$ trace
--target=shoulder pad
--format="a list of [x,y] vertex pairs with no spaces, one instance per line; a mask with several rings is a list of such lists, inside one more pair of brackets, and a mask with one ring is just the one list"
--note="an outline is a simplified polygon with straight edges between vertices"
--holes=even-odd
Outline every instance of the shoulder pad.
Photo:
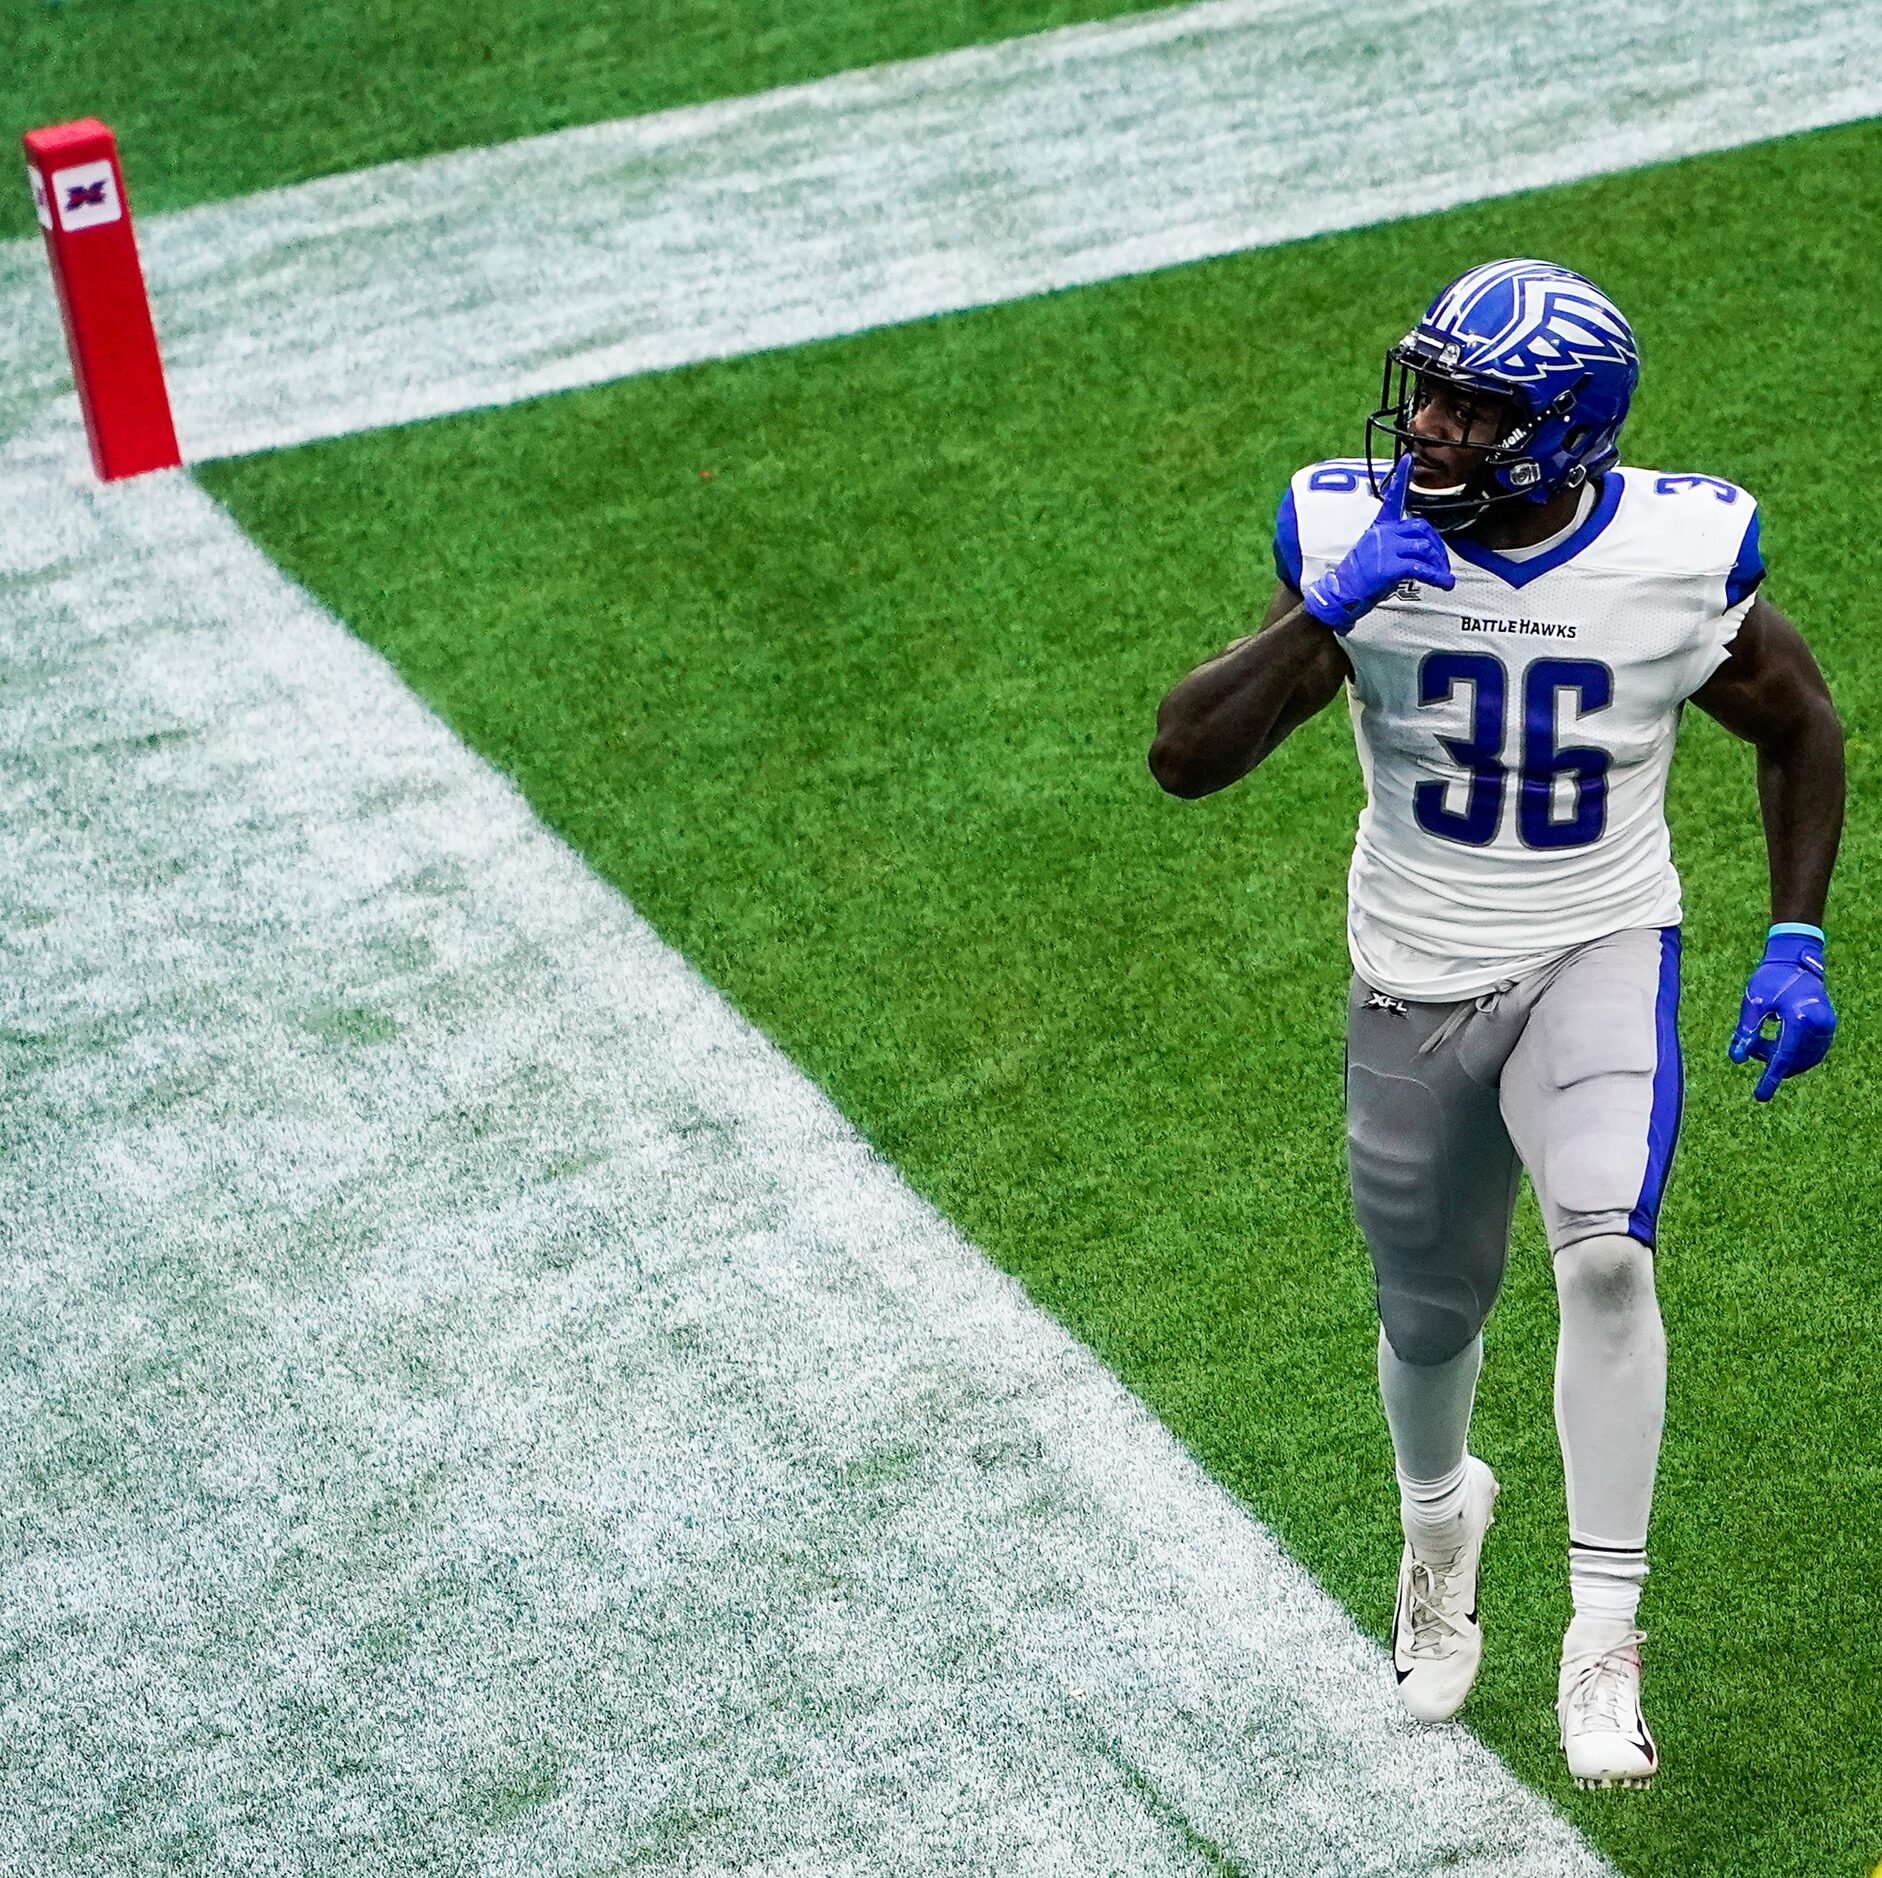
[[1274,553],[1277,576],[1298,590],[1303,583],[1303,562],[1336,562],[1343,557],[1378,512],[1379,502],[1372,493],[1365,459],[1330,459],[1306,466],[1294,475],[1280,505],[1275,524]]
[[1705,474],[1629,468],[1617,472],[1625,481],[1636,549],[1670,572],[1687,572],[1724,579],[1728,607],[1753,592],[1765,571],[1760,550],[1758,507],[1754,498],[1739,485]]

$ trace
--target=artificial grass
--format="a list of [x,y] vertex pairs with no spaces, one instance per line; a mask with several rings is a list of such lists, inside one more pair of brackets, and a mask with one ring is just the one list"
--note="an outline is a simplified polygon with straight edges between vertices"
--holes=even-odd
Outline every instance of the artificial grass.
[[1389,1449],[1375,1396],[1371,1278],[1345,1199],[1340,1124],[1344,874],[1360,785],[1337,706],[1238,788],[1198,805],[1161,797],[1143,766],[1156,700],[1177,674],[1257,618],[1270,590],[1267,520],[1293,466],[1355,447],[1383,347],[1443,279],[1490,254],[1539,252],[1592,272],[1635,317],[1647,364],[1629,460],[1735,477],[1763,498],[1772,596],[1804,622],[1849,722],[1854,814],[1830,919],[1831,979],[1845,1026],[1829,1065],[1761,1110],[1723,1049],[1767,916],[1750,752],[1691,713],[1673,781],[1673,824],[1687,883],[1687,1121],[1658,1263],[1673,1369],[1645,1621],[1651,1714],[1666,1766],[1650,1795],[1573,1793],[1553,1734],[1554,1663],[1566,1614],[1564,1509],[1550,1397],[1555,1316],[1546,1255],[1527,1202],[1489,1345],[1473,1441],[1505,1482],[1482,1595],[1490,1645],[1469,1722],[1630,1873],[1796,1876],[1866,1871],[1882,1847],[1877,1400],[1868,1362],[1878,1073],[1871,894],[1878,706],[1866,600],[1882,569],[1865,487],[1862,398],[1827,364],[1882,351],[1863,231],[1882,208],[1882,125],[1866,125],[903,329],[210,468],[203,478],[275,556],[366,637],[677,945],[824,1085],[886,1155],[1100,1354],[1378,1637],[1386,1634],[1397,1550]]
[[[824,77],[838,71],[1154,8],[1154,0],[818,0],[783,10],[759,0],[653,0],[652,4],[567,5],[558,0],[360,0],[345,6],[272,0],[6,0],[8,55],[0,80],[0,121],[11,138],[34,126],[97,114],[116,128],[138,210],[174,208],[331,173]],[[24,183],[0,194],[0,239],[37,232]]]

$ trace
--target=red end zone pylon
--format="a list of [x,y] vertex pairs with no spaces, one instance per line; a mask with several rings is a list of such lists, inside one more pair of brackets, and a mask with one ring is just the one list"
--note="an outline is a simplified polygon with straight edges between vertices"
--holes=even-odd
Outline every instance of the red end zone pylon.
[[180,455],[113,133],[95,118],[27,132],[23,139],[39,222],[43,228],[94,464],[106,481],[179,464]]

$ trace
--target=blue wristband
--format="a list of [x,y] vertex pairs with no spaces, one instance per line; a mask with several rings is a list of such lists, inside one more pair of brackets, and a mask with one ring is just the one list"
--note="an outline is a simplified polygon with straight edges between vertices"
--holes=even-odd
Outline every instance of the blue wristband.
[[1784,936],[1807,936],[1815,939],[1821,944],[1827,944],[1827,935],[1822,928],[1807,923],[1795,922],[1780,922],[1770,926],[1766,939]]

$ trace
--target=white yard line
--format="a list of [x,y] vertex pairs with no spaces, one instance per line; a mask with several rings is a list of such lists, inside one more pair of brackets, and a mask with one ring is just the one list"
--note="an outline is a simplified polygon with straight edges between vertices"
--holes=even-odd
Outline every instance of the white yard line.
[[[1882,113],[1882,10],[1871,0],[1592,0],[1568,9],[1518,0],[1213,0],[1209,3],[866,71],[785,90],[318,181],[148,222],[145,248],[187,456],[198,459],[242,453],[980,305]],[[35,242],[0,255],[0,283],[30,283],[28,331],[0,327],[0,430],[65,383]],[[72,412],[60,404],[40,443],[69,448]]]
[[[102,491],[76,476],[0,471],[0,727],[10,832],[0,851],[5,1393],[1,1408],[0,1807],[20,1869],[228,1873],[648,1873],[1367,1874],[1593,1878],[1609,1869],[1467,1732],[1404,1721],[1383,1656],[1098,1363],[897,1179],[807,1081],[702,982],[365,648],[291,583],[180,472]],[[1379,1534],[1382,1601],[1396,1550]]]

